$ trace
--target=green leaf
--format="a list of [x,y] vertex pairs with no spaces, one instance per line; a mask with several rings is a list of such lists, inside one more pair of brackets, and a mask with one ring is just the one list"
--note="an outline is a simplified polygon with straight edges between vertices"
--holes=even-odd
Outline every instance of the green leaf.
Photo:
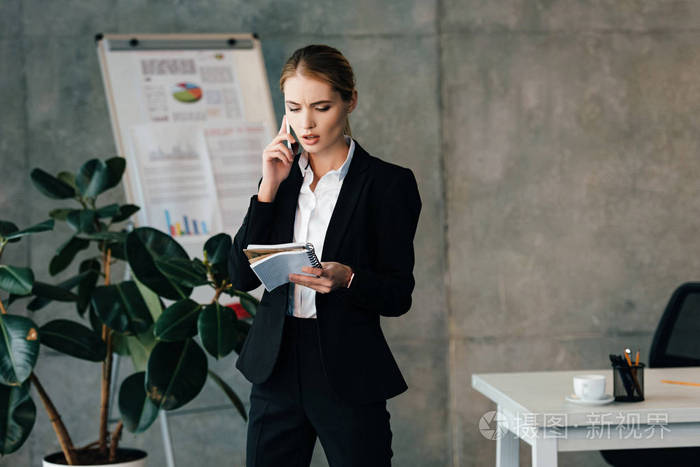
[[112,332],[112,352],[116,353],[121,356],[128,357],[129,355],[129,351],[126,339],[130,337],[135,337],[116,332]]
[[118,259],[126,261],[125,249],[125,245],[123,241],[119,242],[113,242],[106,244],[106,248],[111,250],[111,259]]
[[[65,295],[66,300],[61,300],[57,298],[50,298],[49,294],[54,291],[43,292],[39,291],[36,286],[37,282],[35,282],[32,293],[38,296],[27,305],[27,309],[31,311],[37,311],[53,301],[54,299],[62,301],[74,301],[78,298],[77,295],[71,294],[71,299],[69,300],[69,296]],[[83,278],[86,274],[82,273],[63,281],[55,286],[59,288],[64,292],[73,289]],[[45,286],[49,284],[39,283]],[[62,292],[58,292],[57,293],[62,294]]]
[[259,300],[255,297],[245,292],[230,287],[226,289],[223,292],[233,297],[238,297],[240,302],[243,307],[251,316],[251,317],[255,317],[258,305],[259,305]]
[[101,241],[104,240],[112,242],[124,242],[127,236],[126,232],[102,231],[101,232],[87,233],[81,233],[80,238],[91,240],[97,240]]
[[122,178],[126,165],[126,159],[119,157],[114,157],[107,160],[106,163],[108,175],[107,182],[103,191],[114,187],[118,185]]
[[120,412],[126,428],[133,433],[140,433],[149,428],[156,419],[159,411],[158,407],[148,398],[145,389],[145,377],[146,373],[142,371],[131,375],[122,382],[120,389],[118,402]]
[[[15,232],[19,231],[18,227],[13,223],[9,221],[0,220],[0,246],[4,239]],[[7,240],[12,243],[20,241],[19,239],[12,240]]]
[[95,333],[101,336],[102,334],[102,327],[104,324],[99,317],[92,306],[89,306],[88,310],[88,317],[91,327]]
[[131,334],[140,334],[149,328],[153,323],[150,312],[134,281],[125,281],[121,283],[97,287],[93,290],[91,303],[93,308],[101,321],[117,332]]
[[119,205],[115,203],[116,204],[111,204],[98,209],[97,208],[96,214],[98,218],[111,218],[119,213]]
[[32,320],[25,317],[7,314],[0,314],[0,384],[16,386],[28,379],[36,363],[40,346],[39,335],[36,326]]
[[208,374],[213,381],[223,390],[226,395],[236,408],[241,416],[247,423],[247,419],[248,421],[246,410],[244,405],[240,399],[230,386],[218,375],[211,370],[208,370]]
[[90,241],[79,238],[74,235],[67,241],[58,248],[56,254],[52,259],[49,266],[49,272],[51,275],[55,275],[67,268],[79,252],[88,248],[90,244]]
[[34,275],[32,270],[28,268],[24,268],[5,265],[0,265],[0,289],[6,290],[7,292],[18,295],[27,295],[31,293],[34,281]]
[[4,237],[7,239],[12,240],[28,235],[41,232],[53,230],[54,226],[54,219],[49,219],[30,227],[13,233]]
[[81,277],[78,287],[78,299],[76,306],[79,315],[83,316],[90,302],[92,293],[98,281],[101,270],[101,263],[96,259],[87,259],[81,262],[79,269]]
[[197,320],[202,307],[196,302],[188,298],[174,303],[165,309],[155,324],[154,333],[155,337],[159,340],[166,341],[175,341],[184,340],[197,334]]
[[76,232],[81,233],[92,234],[97,231],[96,222],[96,211],[87,209],[82,210],[75,210],[70,212],[67,216],[66,221]]
[[128,204],[120,206],[118,215],[112,218],[113,223],[120,222],[126,220],[134,214],[140,210],[140,207],[135,205]]
[[202,268],[202,264],[188,259],[176,258],[169,258],[165,259],[157,258],[155,260],[156,267],[165,275],[185,287],[192,288],[200,285],[204,285],[208,283],[206,269]]
[[0,237],[6,238],[7,237],[13,233],[19,231],[18,227],[13,223],[9,221],[1,220],[0,221]]
[[[33,300],[28,306],[29,311],[36,311],[49,302],[53,301],[70,302],[74,302],[78,300],[78,296],[65,287],[53,285],[38,281],[35,281],[32,291],[32,294],[37,296],[37,299]],[[69,286],[74,287],[79,279],[76,279],[75,283],[70,282]]]
[[204,252],[206,253],[206,257],[212,269],[215,282],[219,283],[224,280],[228,281],[228,258],[232,243],[232,239],[228,234],[220,233],[208,239],[204,246]]
[[133,368],[137,371],[146,371],[148,360],[151,353],[157,342],[153,334],[153,327],[150,327],[146,332],[136,335],[126,335],[118,333],[113,333],[113,348],[121,355],[128,356],[131,358]]
[[76,178],[75,174],[70,172],[64,171],[57,173],[57,178],[65,183],[69,185],[75,190],[77,190],[76,182]]
[[177,342],[159,342],[153,350],[149,359],[146,375],[146,391],[150,399],[160,408],[166,410],[171,410],[181,407],[194,398],[200,392],[206,381],[207,373],[207,361],[205,353],[193,339]]
[[8,309],[8,306],[15,302],[16,300],[24,298],[30,298],[32,297],[31,293],[29,294],[22,295],[10,294],[9,296],[6,303],[5,304],[6,309]]
[[55,209],[50,211],[49,216],[54,219],[57,220],[66,221],[67,217],[70,212],[74,211],[74,209],[70,208],[58,208],[60,209]]
[[221,233],[209,238],[204,245],[204,250],[207,255],[207,259],[210,264],[224,263],[228,261],[229,252],[232,242],[231,237],[227,234]]
[[106,346],[103,340],[91,329],[78,323],[69,320],[61,319],[50,321],[39,329],[41,337],[41,343],[58,351],[74,357],[90,361],[98,362],[103,361],[106,357]]
[[135,277],[133,279],[137,286],[148,308],[154,322],[158,320],[163,311],[163,306],[161,302],[160,298],[157,294],[147,287],[142,283]]
[[109,173],[108,168],[105,162],[98,159],[91,159],[83,164],[79,170],[76,177],[76,185],[79,191],[84,197],[95,198],[101,193],[106,190],[109,182]]
[[28,380],[20,386],[10,386],[0,385],[0,414],[2,415],[0,419],[0,454],[6,455],[16,451],[23,445],[31,432],[35,422],[36,414],[36,407],[30,395],[30,382]]
[[236,334],[236,324],[237,319],[234,311],[230,308],[221,306],[218,301],[203,308],[199,316],[197,323],[198,332],[201,338],[202,344],[209,354],[218,359],[227,355],[234,350]]
[[239,301],[242,307],[247,311],[250,316],[254,318],[256,314],[257,310],[257,300],[254,302],[246,298],[240,296]]
[[147,227],[138,227],[128,234],[126,242],[126,256],[134,275],[146,286],[164,298],[175,300],[189,297],[192,291],[192,287],[186,287],[181,285],[178,277],[174,277],[160,270],[158,264],[165,260],[178,258],[188,260],[188,256],[183,247],[174,240],[170,236],[155,229]]
[[254,303],[256,306],[259,305],[259,300],[254,296],[246,292],[238,290],[232,287],[227,288],[223,291],[228,295],[234,297],[244,298]]
[[32,182],[37,189],[47,197],[55,199],[61,199],[74,198],[76,194],[73,187],[61,180],[38,168],[36,168],[31,171],[30,177]]

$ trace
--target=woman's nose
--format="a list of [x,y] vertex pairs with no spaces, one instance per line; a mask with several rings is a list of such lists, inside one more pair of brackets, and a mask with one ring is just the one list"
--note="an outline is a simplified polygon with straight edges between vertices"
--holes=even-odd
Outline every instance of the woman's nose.
[[304,129],[310,129],[314,127],[315,125],[311,116],[309,112],[307,112],[304,117],[303,123],[304,127]]

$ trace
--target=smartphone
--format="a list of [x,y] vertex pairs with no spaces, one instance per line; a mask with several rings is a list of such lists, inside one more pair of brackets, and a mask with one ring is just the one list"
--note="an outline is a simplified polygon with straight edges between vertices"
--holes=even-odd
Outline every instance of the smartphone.
[[[286,130],[287,134],[290,134],[291,132],[291,128],[289,123],[287,119],[285,119],[286,125]],[[292,145],[290,141],[288,139],[287,141],[287,145],[289,149],[292,149]]]
[[[299,145],[298,143],[292,143],[288,140],[287,139],[287,144],[288,148],[292,151],[292,154],[296,155]],[[291,128],[289,123],[287,119],[285,119],[286,125],[286,132],[291,135]]]

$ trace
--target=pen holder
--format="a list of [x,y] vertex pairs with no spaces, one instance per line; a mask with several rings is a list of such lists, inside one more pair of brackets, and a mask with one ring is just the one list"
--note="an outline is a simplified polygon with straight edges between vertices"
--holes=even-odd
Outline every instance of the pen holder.
[[640,363],[633,366],[613,364],[613,393],[615,401],[626,402],[636,402],[644,400],[644,364]]

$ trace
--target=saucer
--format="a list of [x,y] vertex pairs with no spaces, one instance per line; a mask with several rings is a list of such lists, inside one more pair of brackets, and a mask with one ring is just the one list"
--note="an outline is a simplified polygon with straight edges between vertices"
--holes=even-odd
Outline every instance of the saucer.
[[599,399],[594,399],[592,400],[582,399],[573,393],[565,398],[566,401],[569,402],[581,405],[595,406],[598,405],[604,405],[614,401],[614,396],[610,394],[606,394],[603,398]]

